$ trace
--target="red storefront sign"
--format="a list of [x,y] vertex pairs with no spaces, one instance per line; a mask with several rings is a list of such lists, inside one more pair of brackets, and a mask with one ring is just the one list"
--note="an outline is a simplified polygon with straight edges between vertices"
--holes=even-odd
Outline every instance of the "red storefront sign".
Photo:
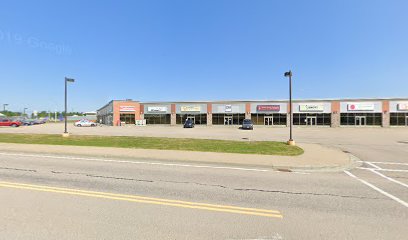
[[261,112],[272,111],[280,111],[280,105],[257,105],[257,111]]

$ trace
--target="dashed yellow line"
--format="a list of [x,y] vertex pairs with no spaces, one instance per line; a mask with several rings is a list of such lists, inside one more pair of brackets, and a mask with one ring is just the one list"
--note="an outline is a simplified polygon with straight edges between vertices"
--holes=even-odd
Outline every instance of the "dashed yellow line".
[[76,189],[63,188],[29,184],[6,182],[0,182],[0,187],[21,189],[37,191],[57,193],[73,195],[107,199],[125,201],[169,206],[185,208],[205,210],[212,211],[232,213],[267,217],[282,218],[284,217],[278,210],[274,210],[239,207],[235,206],[211,204],[167,199],[155,198],[134,195],[118,194],[113,193],[89,191]]

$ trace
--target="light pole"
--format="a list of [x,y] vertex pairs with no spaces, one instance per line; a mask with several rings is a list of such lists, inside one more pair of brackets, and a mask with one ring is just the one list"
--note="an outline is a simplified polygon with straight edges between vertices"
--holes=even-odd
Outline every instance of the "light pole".
[[289,78],[289,105],[290,113],[289,111],[290,117],[290,137],[288,142],[286,143],[289,145],[295,145],[295,141],[293,139],[292,134],[293,116],[292,96],[292,72],[290,71],[284,73],[284,76]]
[[69,134],[67,130],[67,86],[68,82],[74,83],[75,81],[74,79],[65,77],[64,84],[65,82],[65,112],[64,110],[65,114],[65,130],[63,136],[68,138]]
[[26,114],[26,110],[29,108],[24,108],[23,111],[23,116],[24,118]]
[[3,112],[6,112],[6,106],[10,105],[8,104],[3,104]]

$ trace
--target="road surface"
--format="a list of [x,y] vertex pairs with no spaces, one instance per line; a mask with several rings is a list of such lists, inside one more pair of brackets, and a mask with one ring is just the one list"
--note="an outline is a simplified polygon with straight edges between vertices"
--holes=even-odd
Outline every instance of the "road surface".
[[[46,157],[27,154],[3,153],[0,157],[1,168],[0,203],[2,239],[273,239],[379,239],[403,239],[407,233],[407,206],[343,173],[318,173],[308,174],[265,171],[261,169],[242,169],[214,168],[137,164],[122,162],[106,162],[102,159],[78,159]],[[408,199],[407,188],[376,175],[371,170],[359,169],[349,173],[366,180],[399,199]],[[398,172],[392,176],[408,176],[407,171],[404,175]]]

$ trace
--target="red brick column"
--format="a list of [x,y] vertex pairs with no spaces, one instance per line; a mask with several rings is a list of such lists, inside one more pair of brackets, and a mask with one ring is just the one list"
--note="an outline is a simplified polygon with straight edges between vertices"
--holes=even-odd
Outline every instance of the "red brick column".
[[211,126],[213,125],[212,122],[212,103],[208,103],[207,106],[207,126]]
[[384,100],[382,103],[382,127],[390,127],[390,105],[388,100]]
[[340,125],[340,102],[338,101],[334,101],[332,102],[331,103],[331,127],[339,127]]
[[176,125],[176,106],[175,104],[171,104],[171,125]]
[[245,118],[247,119],[251,119],[251,105],[250,103],[246,103],[245,108]]

